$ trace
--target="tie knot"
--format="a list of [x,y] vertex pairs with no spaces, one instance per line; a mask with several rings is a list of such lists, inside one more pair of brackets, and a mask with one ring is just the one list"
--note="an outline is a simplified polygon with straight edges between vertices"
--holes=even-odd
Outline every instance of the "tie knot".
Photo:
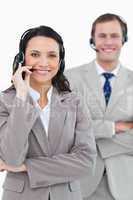
[[114,75],[115,74],[109,73],[103,73],[102,75],[104,76],[106,80],[107,80],[111,79]]

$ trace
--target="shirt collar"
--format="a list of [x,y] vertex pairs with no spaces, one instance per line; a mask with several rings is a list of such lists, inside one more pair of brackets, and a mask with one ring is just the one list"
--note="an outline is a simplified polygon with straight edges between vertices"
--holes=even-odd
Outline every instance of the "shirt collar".
[[[40,96],[39,91],[38,93],[35,89],[34,90],[31,86],[29,90],[30,95],[34,101],[35,102],[37,103],[38,99],[39,101]],[[53,88],[53,86],[51,86],[47,93],[48,103],[48,105],[51,101],[51,99]]]
[[[96,69],[98,73],[98,75],[103,75],[101,74],[108,72],[106,71],[98,64],[96,60],[95,59]],[[118,63],[118,64],[114,70],[110,72],[113,74],[114,74],[116,77],[120,68],[120,63]]]

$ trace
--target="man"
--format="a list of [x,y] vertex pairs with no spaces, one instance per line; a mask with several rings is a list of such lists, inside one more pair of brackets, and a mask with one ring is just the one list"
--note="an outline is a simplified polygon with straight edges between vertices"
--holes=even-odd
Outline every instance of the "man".
[[113,14],[109,14],[107,13],[97,18],[93,23],[90,42],[91,47],[96,51],[96,59],[90,63],[70,70],[66,72],[71,84],[72,88],[76,89],[83,98],[88,107],[88,115],[91,114],[98,153],[96,168],[94,176],[88,175],[87,179],[81,181],[81,186],[84,200],[129,200],[133,199],[133,195],[131,187],[133,183],[133,176],[131,179],[130,177],[133,170],[133,161],[132,157],[133,149],[133,134],[132,130],[133,126],[132,119],[133,121],[133,72],[122,66],[119,61],[120,51],[126,41],[127,43],[127,25],[120,16]]

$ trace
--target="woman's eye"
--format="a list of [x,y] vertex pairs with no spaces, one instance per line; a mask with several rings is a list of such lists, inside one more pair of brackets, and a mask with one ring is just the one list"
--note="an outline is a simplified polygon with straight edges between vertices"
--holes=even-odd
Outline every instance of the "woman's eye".
[[50,54],[49,57],[57,57],[57,55],[55,54]]
[[31,56],[34,57],[38,57],[40,55],[36,53],[31,53]]

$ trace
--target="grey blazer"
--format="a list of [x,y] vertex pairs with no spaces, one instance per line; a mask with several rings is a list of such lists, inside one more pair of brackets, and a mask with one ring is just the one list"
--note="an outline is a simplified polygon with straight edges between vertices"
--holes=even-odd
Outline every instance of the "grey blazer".
[[[96,70],[95,62],[93,62],[68,70],[66,74],[70,82],[73,89],[74,89],[83,97],[88,109],[88,117],[91,113],[91,117],[93,121],[93,126],[97,147],[98,154],[97,158],[95,174],[93,177],[88,171],[88,178],[81,180],[82,193],[84,197],[91,196],[96,189],[99,183],[102,178],[105,166],[105,160],[115,156],[119,159],[119,155],[133,155],[133,130],[128,130],[123,133],[113,135],[113,122],[120,121],[133,121],[133,72],[121,66],[120,70],[112,88],[112,92],[108,106],[107,108],[105,105],[105,101],[102,88],[101,83]],[[124,171],[125,175],[125,181],[118,180],[120,188],[125,188],[125,190],[121,190],[117,196],[121,196],[126,194],[129,190],[127,187],[126,182],[130,180],[127,180],[129,175],[126,176],[126,171]],[[117,166],[115,164],[114,171],[116,166],[117,172],[120,168],[121,165]],[[133,170],[133,166],[128,165],[130,169],[130,166]],[[106,170],[108,174],[111,170]],[[133,178],[132,180],[132,186],[133,184]],[[106,163],[108,164],[108,160]],[[111,187],[111,191],[113,190]],[[113,170],[112,173],[113,176]],[[117,191],[114,192],[117,193]]]
[[77,95],[72,92],[59,95],[55,88],[53,91],[51,103],[51,109],[48,136],[47,137],[38,112],[31,97],[29,95],[24,103],[21,99],[16,97],[14,88],[9,91],[0,95],[0,156],[8,165],[18,166],[25,162],[28,172],[14,173],[8,172],[3,187],[4,188],[2,200],[48,200],[49,196],[54,200],[81,200],[80,184],[78,179],[86,175],[89,170],[92,174],[95,161],[96,153],[95,141],[92,132],[91,123],[86,114],[86,109]]

